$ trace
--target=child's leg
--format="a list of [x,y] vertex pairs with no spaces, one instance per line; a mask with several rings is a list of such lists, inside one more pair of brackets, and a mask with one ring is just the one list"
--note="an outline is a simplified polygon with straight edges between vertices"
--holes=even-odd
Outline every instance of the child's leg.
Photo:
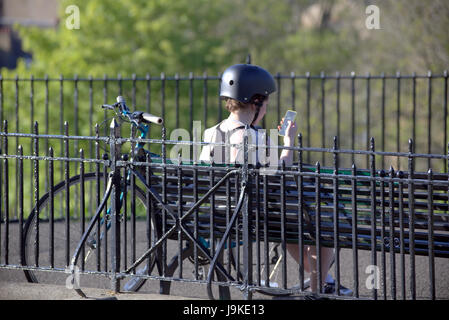
[[[317,279],[318,275],[318,265],[316,247],[314,246],[309,246],[308,254],[309,258],[309,265],[311,269],[310,284],[312,292],[318,292],[318,283]],[[324,284],[326,278],[329,271],[330,266],[332,262],[334,254],[334,250],[332,248],[328,248],[322,247],[321,250],[320,260],[321,262],[321,283]]]
[[[289,253],[295,261],[299,264],[299,246],[300,245],[296,244],[287,243],[286,248]],[[304,271],[310,273],[311,271],[308,256],[309,246],[304,246],[303,251]]]

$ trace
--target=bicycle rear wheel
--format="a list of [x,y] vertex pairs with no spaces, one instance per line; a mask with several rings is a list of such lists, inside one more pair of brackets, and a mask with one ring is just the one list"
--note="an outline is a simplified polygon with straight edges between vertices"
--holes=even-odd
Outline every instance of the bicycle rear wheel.
[[[94,213],[97,207],[98,199],[103,194],[97,195],[95,191],[98,184],[104,184],[104,174],[86,173],[84,177],[85,198],[81,198],[81,176],[74,176],[68,180],[68,195],[65,180],[54,187],[53,205],[54,209],[54,222],[49,221],[51,205],[52,205],[49,192],[41,197],[36,207],[31,211],[23,228],[24,238],[22,252],[22,264],[26,266],[33,266],[46,270],[67,271],[71,259],[85,229],[91,218],[86,212]],[[137,185],[135,191],[136,198],[135,205],[136,219],[131,219],[131,190],[127,192],[126,210],[121,209],[122,217],[121,229],[122,235],[121,266],[131,265],[134,259],[147,250],[149,244],[157,237],[154,219],[146,216],[147,210],[147,202],[145,194]],[[85,273],[96,274],[109,270],[111,255],[107,229],[108,220],[103,220],[99,228],[95,225],[78,261],[78,267]],[[25,270],[25,276],[29,282],[54,283],[63,284],[69,276],[64,273],[44,272],[37,270]],[[102,286],[101,280],[89,280],[89,286]],[[148,266],[154,268],[155,253],[148,258]],[[85,220],[81,211],[82,206],[79,202],[84,199]],[[104,208],[101,218],[103,219],[108,208]],[[147,269],[145,273],[150,274],[153,270]],[[36,221],[38,211],[39,220]],[[126,217],[122,214],[126,212]]]

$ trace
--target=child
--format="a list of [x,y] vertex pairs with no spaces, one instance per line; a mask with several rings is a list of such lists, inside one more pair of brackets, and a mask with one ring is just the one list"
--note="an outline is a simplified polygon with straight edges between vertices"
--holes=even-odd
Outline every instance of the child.
[[[226,108],[230,113],[229,117],[218,124],[205,130],[204,137],[204,142],[226,142],[240,147],[232,147],[227,149],[218,145],[204,145],[199,160],[218,163],[243,163],[243,150],[242,146],[245,130],[248,134],[250,143],[255,143],[259,146],[258,151],[252,150],[248,155],[250,163],[260,162],[265,155],[265,135],[256,128],[266,113],[270,94],[276,91],[276,84],[270,73],[258,66],[247,64],[237,64],[226,69],[223,74],[220,92],[220,97],[226,100]],[[306,246],[304,252],[304,270],[311,273],[311,292],[317,292],[317,269],[316,248],[312,246]],[[325,289],[325,280],[333,258],[333,249],[327,248],[322,248],[321,259],[323,289]],[[297,131],[296,123],[289,121],[283,141],[285,147],[293,147]],[[286,166],[293,164],[293,150],[283,149],[279,158],[280,161],[284,161]],[[288,251],[297,262],[299,261],[298,244],[287,244]],[[268,138],[268,145],[273,144]],[[283,124],[283,118],[278,128]],[[322,292],[330,293],[328,289]],[[268,159],[263,159],[265,164]]]

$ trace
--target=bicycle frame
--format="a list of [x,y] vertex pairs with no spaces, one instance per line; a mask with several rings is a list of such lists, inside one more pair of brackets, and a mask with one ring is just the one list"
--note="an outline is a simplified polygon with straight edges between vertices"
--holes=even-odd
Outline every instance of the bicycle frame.
[[[133,174],[143,184],[150,197],[175,221],[174,225],[164,232],[153,245],[123,273],[128,274],[134,270],[154,252],[165,241],[176,231],[184,233],[188,240],[192,242],[209,261],[211,266],[207,280],[209,297],[213,299],[211,288],[212,274],[215,269],[219,279],[235,282],[234,278],[228,273],[222,264],[218,261],[220,253],[225,248],[225,241],[231,231],[232,223],[227,227],[225,235],[218,245],[218,249],[212,257],[207,244],[202,238],[196,238],[186,224],[186,220],[196,210],[233,175],[242,171],[240,169],[234,168],[229,171],[184,213],[175,213],[163,200],[157,191],[150,186],[142,173],[132,167],[122,163],[118,164],[120,153],[120,138],[119,125],[114,117],[110,125],[111,133],[110,147],[111,151],[111,158],[108,165],[111,169],[103,198],[82,237],[76,249],[70,264],[70,271],[74,276],[76,263],[90,233],[97,222],[109,198],[112,194],[112,204],[101,221],[104,225],[106,216],[112,217],[106,227],[106,233],[111,227],[114,239],[111,246],[112,254],[112,270],[111,285],[117,293],[120,289],[119,280],[124,276],[120,271],[120,211],[123,204],[127,185]],[[140,139],[144,139],[148,132],[148,125],[141,122],[153,122],[161,124],[163,119],[138,111],[131,113],[124,102],[123,98],[119,96],[114,106],[106,105],[102,106],[114,110],[118,106],[120,112],[116,115],[126,117],[140,132]],[[248,176],[247,171],[243,171],[240,198],[230,221],[235,221],[236,217],[248,201]],[[138,157],[138,161],[146,162],[148,157],[153,154],[144,148],[144,142],[138,142],[133,157]],[[128,168],[125,187],[121,187],[121,169],[124,165]],[[76,292],[82,297],[86,297],[81,289],[75,288]],[[245,136],[245,150],[247,155],[248,140]],[[244,231],[244,236],[247,240],[250,232]],[[244,242],[244,247],[248,248],[249,241]],[[245,289],[245,293],[248,297],[252,294]],[[220,289],[220,296],[223,295]],[[248,169],[247,165],[243,167]],[[228,298],[228,294],[224,294]]]
[[[120,187],[121,176],[119,170],[115,170],[115,165],[109,176],[106,186],[103,198],[100,203],[93,218],[92,219],[87,229],[83,235],[76,249],[72,259],[70,269],[73,275],[75,270],[75,266],[79,257],[82,248],[86,242],[94,226],[105,206],[111,194],[114,185],[116,187]],[[130,183],[131,175],[137,173],[128,168],[126,178],[123,190],[120,190],[119,199],[115,207],[108,208],[104,216],[100,220],[100,226],[104,225],[105,221],[108,221],[106,225],[106,233],[110,229],[112,225],[110,217],[112,216],[113,210],[120,212],[123,205],[124,197],[126,192],[126,186]],[[131,120],[131,124],[137,128],[140,132],[139,139],[145,139],[149,130],[149,125]],[[144,154],[155,155],[143,148],[146,143],[138,142],[133,157],[139,154],[140,150],[143,150]],[[123,107],[120,107],[120,114],[129,119],[132,114],[123,102]],[[84,293],[79,289],[75,289],[82,297],[86,297]],[[111,123],[111,127],[117,125],[115,117]],[[116,149],[115,142],[111,143],[111,147],[115,151]],[[86,259],[95,247],[91,248],[84,259]],[[104,237],[104,230],[100,235],[100,242]],[[92,245],[96,246],[95,241]]]
[[[70,264],[70,270],[73,276],[75,272],[75,267],[83,247],[106,204],[112,193],[113,195],[112,207],[107,210],[105,216],[100,220],[103,225],[106,217],[112,217],[106,226],[106,233],[111,226],[117,239],[112,248],[114,257],[120,260],[120,253],[117,244],[120,240],[119,215],[123,203],[126,186],[131,179],[131,175],[135,175],[143,184],[150,195],[172,218],[179,222],[169,230],[130,267],[124,273],[129,273],[133,270],[151,254],[155,251],[156,248],[172,234],[176,231],[176,227],[179,226],[189,239],[197,245],[200,250],[210,262],[214,260],[209,251],[200,239],[196,239],[188,229],[183,220],[189,215],[232,174],[237,170],[232,170],[205,195],[201,198],[191,210],[181,217],[174,213],[169,206],[165,204],[161,197],[153,188],[148,185],[146,180],[141,173],[129,167],[127,174],[125,188],[121,189],[121,177],[120,168],[116,163],[118,159],[120,147],[116,140],[120,138],[116,119],[114,118],[111,123],[111,141],[110,143],[112,156],[109,165],[111,169],[103,198],[76,248]],[[148,132],[149,126],[131,118],[135,113],[131,113],[124,103],[123,98],[118,97],[117,101],[121,100],[114,106],[106,106],[110,109],[119,106],[120,114],[129,119],[132,124],[136,126],[140,133],[139,139],[144,139]],[[142,151],[144,152],[146,162],[146,157],[153,154],[144,148],[144,143],[138,142],[133,156],[143,156]],[[118,278],[116,273],[119,272],[117,260],[114,260],[113,267],[113,275],[111,281],[118,292]],[[229,279],[234,280],[226,271],[220,263],[215,266],[219,272]],[[86,296],[81,289],[75,288],[75,290],[82,298]]]
[[[149,131],[149,125],[141,123],[136,123],[132,122],[132,125],[136,127],[140,131],[140,135],[137,139],[145,139]],[[128,169],[124,186],[124,189],[120,193],[120,204],[118,210],[120,211],[122,207],[123,203],[124,196],[127,191],[126,186],[130,184],[131,177],[132,173],[130,169]],[[137,142],[135,151],[133,156],[139,156],[139,151],[143,149],[144,155],[148,154],[154,157],[154,156],[158,157],[159,155],[152,153],[144,148],[145,143]],[[111,208],[108,208],[106,214],[100,220],[100,226],[104,225],[105,220],[109,220],[106,226],[106,231],[110,230],[111,224],[110,218],[108,219],[111,215]],[[85,259],[87,259],[92,249],[96,249],[96,241],[94,238],[95,233],[91,236],[92,240],[89,244],[91,248],[86,255]],[[121,110],[122,116],[128,117],[131,113],[126,110]],[[100,242],[104,237],[104,230],[100,235]],[[138,161],[146,161],[143,159],[138,159]]]

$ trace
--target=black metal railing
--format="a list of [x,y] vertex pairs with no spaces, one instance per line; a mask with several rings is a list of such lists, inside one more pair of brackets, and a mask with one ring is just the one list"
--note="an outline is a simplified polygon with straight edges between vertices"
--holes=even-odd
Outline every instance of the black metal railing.
[[[343,74],[298,75],[293,72],[289,75],[275,74],[278,90],[272,95],[269,109],[264,119],[263,128],[271,129],[267,124],[278,123],[287,109],[299,111],[297,120],[300,131],[304,133],[304,145],[331,148],[332,136],[339,136],[341,148],[362,150],[369,148],[369,138],[374,137],[377,142],[377,149],[399,152],[409,152],[405,147],[410,137],[414,142],[415,152],[447,154],[447,71],[437,74],[430,72],[426,75],[404,75],[399,73],[395,75]],[[7,119],[9,131],[33,133],[35,120],[40,123],[40,133],[63,135],[67,133],[76,136],[94,136],[95,123],[99,123],[101,134],[107,135],[107,112],[94,107],[106,102],[118,94],[126,97],[131,103],[131,110],[137,108],[163,116],[166,120],[167,134],[175,141],[175,128],[184,128],[192,138],[195,121],[199,121],[201,131],[226,117],[227,113],[218,96],[221,75],[213,76],[207,74],[182,76],[178,74],[169,77],[163,73],[157,76],[152,75],[125,77],[78,77],[26,77],[5,78],[0,75],[0,123]],[[68,150],[71,156],[78,157],[81,146],[89,157],[95,156],[93,142],[76,142]],[[446,160],[423,159],[417,162],[417,168],[423,170],[431,166],[443,172],[447,170]],[[378,157],[382,167],[393,165],[399,169],[405,168],[406,163],[400,163],[401,158],[389,155],[383,155]],[[368,158],[355,154],[343,164],[349,167],[354,162],[359,166],[368,167]],[[20,137],[9,140],[9,147],[15,151],[20,143],[26,151],[32,149],[33,145],[20,142]],[[59,145],[53,145],[55,155],[64,156],[64,148],[62,140]],[[320,161],[324,165],[331,163],[332,158],[322,152]],[[311,152],[306,152],[306,160],[310,162],[317,157]],[[49,152],[48,140],[44,140],[40,147]],[[157,138],[159,133],[150,131],[150,137]],[[160,153],[160,146],[155,145],[153,152]],[[63,171],[56,171],[57,177],[62,177]],[[12,213],[17,219],[17,207]],[[66,127],[65,122],[71,125]]]
[[[143,169],[141,173],[162,198],[160,204],[150,201],[151,193],[142,181],[132,175],[123,199],[121,233],[106,232],[108,223],[97,223],[113,204],[107,202],[94,228],[96,238],[85,245],[81,256],[92,255],[87,264],[81,258],[78,263],[82,273],[109,275],[115,270],[117,280],[139,270],[134,264],[157,240],[163,239],[144,260],[148,268],[133,277],[162,281],[163,292],[169,292],[169,281],[183,281],[207,284],[206,269],[222,238],[229,222],[240,198],[242,180],[249,179],[252,189],[230,233],[221,265],[228,272],[218,271],[213,283],[221,285],[220,295],[227,297],[224,287],[242,289],[249,299],[254,292],[266,291],[274,265],[270,264],[273,247],[288,259],[279,260],[281,280],[276,281],[283,293],[306,293],[292,289],[297,283],[304,289],[304,266],[302,245],[311,243],[336,249],[333,273],[337,284],[351,280],[352,297],[396,298],[399,287],[401,298],[447,298],[447,280],[441,271],[446,264],[448,183],[447,114],[447,73],[423,75],[342,75],[338,73],[334,75],[275,75],[278,91],[272,96],[263,127],[279,121],[286,109],[298,110],[298,125],[303,135],[294,148],[294,168],[277,168],[275,175],[262,174],[259,169],[242,165],[223,181],[225,169],[170,162],[170,146],[182,144],[192,148],[204,145],[194,140],[194,121],[201,121],[201,131],[227,116],[218,94],[220,75],[159,76],[102,78],[58,77],[0,79],[1,150],[0,155],[0,267],[25,270],[30,281],[39,281],[39,270],[66,272],[73,254],[106,189],[113,158],[124,178],[130,166]],[[161,115],[165,120],[164,135],[153,129],[147,142],[150,151],[162,155],[163,162],[149,163],[115,159],[119,152],[112,148],[108,115],[95,106],[109,101],[116,93],[128,97],[132,108]],[[380,269],[380,289],[368,290],[363,284],[367,277],[365,260]],[[132,132],[123,126],[115,141],[124,142],[122,153],[131,150],[135,139],[122,139]],[[292,263],[286,249],[287,243],[299,243],[300,264]],[[191,209],[219,180],[223,184],[199,206]],[[176,128],[185,128],[191,138],[181,142],[174,132]],[[188,215],[182,228],[170,214],[170,210],[180,216]],[[187,263],[184,258],[192,260],[193,280],[186,277]],[[41,219],[29,220],[37,210]],[[185,248],[192,237],[199,242]],[[307,219],[312,219],[312,231],[307,226]],[[97,247],[89,254],[89,246],[96,243]],[[169,259],[177,254],[177,264]],[[44,205],[43,211],[32,209]],[[154,272],[147,274],[152,264]],[[170,207],[160,209],[162,203]],[[255,231],[244,234],[242,230]]]
[[[218,285],[221,298],[230,298],[229,289],[242,292],[249,300],[259,293],[307,295],[303,257],[297,265],[289,256],[287,245],[295,242],[302,257],[306,245],[335,249],[333,275],[337,285],[343,284],[353,291],[348,298],[336,292],[330,297],[343,298],[397,299],[448,298],[445,271],[449,255],[448,175],[429,168],[423,172],[415,169],[418,160],[447,160],[448,154],[415,154],[413,141],[409,140],[409,153],[376,151],[373,138],[368,150],[353,150],[340,148],[336,137],[332,148],[303,147],[302,136],[298,136],[298,147],[292,147],[299,161],[292,166],[269,168],[250,166],[247,156],[238,166],[213,166],[167,158],[167,146],[179,144],[204,146],[202,142],[167,140],[164,127],[161,139],[142,140],[122,137],[117,127],[112,128],[109,136],[40,135],[36,122],[33,133],[9,133],[6,122],[0,135],[2,140],[1,165],[1,187],[0,264],[2,268],[24,270],[29,281],[41,281],[41,275],[47,271],[71,274],[78,266],[81,274],[107,275],[112,278],[112,289],[119,291],[122,279],[133,281],[129,286],[135,290],[138,280],[159,280],[162,292],[169,293],[172,280],[207,285],[209,297],[214,297],[213,289]],[[145,161],[123,157],[138,141],[158,146],[162,149],[161,159],[148,156]],[[68,151],[75,142],[90,142],[94,143],[95,157],[87,157],[82,148],[78,157],[70,156]],[[400,157],[407,166],[406,170],[384,169],[378,159],[384,156]],[[305,154],[309,152],[329,155],[333,160],[333,166],[324,166],[319,162],[308,164]],[[368,169],[361,169],[354,163],[350,169],[340,164],[356,155],[362,155],[369,159]],[[33,145],[32,152],[25,153],[21,144],[13,153],[7,143],[17,138]],[[53,148],[62,141],[65,153],[62,157],[55,155]],[[60,182],[54,181],[58,165],[63,168],[64,175]],[[108,157],[101,155],[100,143],[110,145]],[[17,200],[18,220],[8,218]],[[28,180],[24,168],[27,161],[32,169],[32,180]],[[17,184],[18,200],[12,197],[13,184]],[[246,140],[242,146],[247,154],[252,145]],[[40,147],[45,140],[50,144],[48,153]],[[25,209],[27,194],[33,204],[30,209]],[[275,261],[271,250],[274,246],[280,253]],[[17,174],[10,169],[13,162],[17,163]],[[26,192],[30,183],[34,186],[32,194]],[[271,276],[274,271],[280,271],[276,281]],[[92,172],[86,172],[86,166],[93,164]],[[158,286],[158,282],[150,281],[151,286]],[[103,194],[110,194],[110,199],[103,198]],[[322,256],[318,253],[318,266]],[[121,207],[120,215],[115,209]]]
[[[288,108],[298,111],[298,124],[304,134],[306,146],[332,147],[329,143],[334,135],[340,137],[342,147],[349,149],[369,149],[369,139],[374,136],[380,150],[393,150],[397,152],[408,152],[402,146],[406,145],[409,138],[414,139],[416,152],[446,154],[447,128],[447,71],[437,74],[430,72],[426,75],[404,75],[399,72],[395,75],[343,74],[298,75],[293,72],[289,75],[275,74],[278,91],[272,95],[269,109],[262,125],[268,129],[267,124],[278,123]],[[35,120],[41,123],[41,130],[47,134],[64,134],[64,121],[70,122],[70,133],[74,135],[93,135],[94,124],[108,116],[93,106],[106,102],[117,95],[122,95],[130,101],[132,109],[138,107],[148,112],[158,114],[167,119],[166,125],[168,132],[176,128],[186,128],[192,136],[193,121],[200,121],[203,128],[213,125],[228,114],[218,96],[221,77],[206,74],[182,76],[178,74],[169,77],[163,73],[157,76],[152,75],[125,77],[78,77],[31,77],[0,78],[0,121],[8,120],[11,129],[16,132],[32,132]],[[400,158],[391,159],[383,157],[382,164],[394,163],[396,167],[401,167]],[[365,166],[367,160],[354,156],[356,163],[359,159]],[[441,169],[446,171],[446,165],[441,164]],[[320,159],[325,163],[329,159]]]

